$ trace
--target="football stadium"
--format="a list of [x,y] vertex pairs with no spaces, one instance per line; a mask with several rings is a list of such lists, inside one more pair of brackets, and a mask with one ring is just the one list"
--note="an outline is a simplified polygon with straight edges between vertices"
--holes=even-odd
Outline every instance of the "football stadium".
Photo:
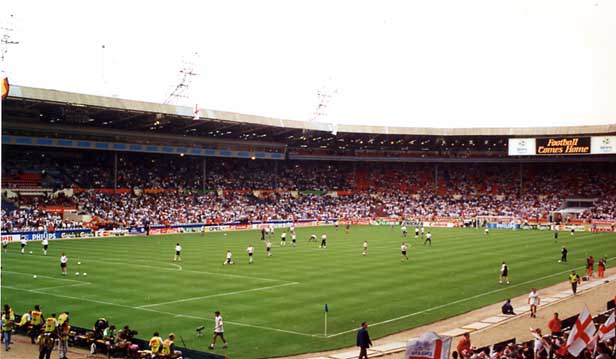
[[320,92],[315,119],[290,119],[231,111],[172,101],[150,101],[14,82],[8,70],[2,83],[2,218],[1,287],[3,358],[47,357],[58,358],[276,358],[345,359],[370,357],[417,359],[614,358],[616,274],[611,265],[616,259],[616,112],[601,104],[605,120],[562,125],[498,123],[472,126],[463,121],[445,126],[411,121],[397,125],[378,118],[368,125],[327,121],[328,99],[337,92]]

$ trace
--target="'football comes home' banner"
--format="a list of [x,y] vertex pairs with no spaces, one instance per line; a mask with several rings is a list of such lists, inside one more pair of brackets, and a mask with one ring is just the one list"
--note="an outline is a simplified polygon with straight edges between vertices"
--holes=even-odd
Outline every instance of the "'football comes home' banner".
[[540,138],[536,139],[536,151],[537,155],[550,155],[587,154],[591,154],[590,146],[591,142],[590,137],[552,137],[550,138]]

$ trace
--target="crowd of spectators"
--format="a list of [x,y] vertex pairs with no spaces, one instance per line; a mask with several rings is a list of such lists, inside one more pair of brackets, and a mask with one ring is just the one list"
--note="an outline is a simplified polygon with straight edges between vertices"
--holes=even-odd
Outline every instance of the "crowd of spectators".
[[[43,154],[26,154],[23,161],[12,159],[2,166],[11,175],[34,170],[43,172],[41,186],[55,184],[53,191],[63,188],[73,188],[76,195],[48,197],[19,196],[13,208],[2,206],[2,230],[37,230],[51,226],[58,228],[71,228],[83,225],[44,209],[54,205],[74,209],[118,226],[129,227],[149,223],[153,225],[283,219],[399,217],[424,219],[439,218],[466,219],[481,216],[507,216],[530,220],[547,219],[551,212],[561,209],[567,198],[584,198],[594,201],[594,205],[583,211],[579,219],[616,220],[616,163],[554,164],[470,164],[363,163],[308,161],[280,161],[237,159],[202,159],[188,156],[150,155],[124,153],[118,156],[117,177],[114,181],[114,156],[105,152],[84,152],[74,156]],[[113,195],[113,188],[126,189]],[[142,190],[161,190],[158,194]]]
[[[548,327],[551,333],[544,333],[538,328],[531,330],[531,335],[533,339],[519,343],[515,343],[515,341],[507,341],[500,343],[496,343],[488,347],[478,348],[472,345],[469,333],[464,334],[453,349],[452,354],[452,359],[543,359],[574,358],[568,351],[567,342],[570,331],[562,327],[562,322],[558,317],[558,313],[554,313],[554,318],[548,322]],[[581,351],[575,358],[593,359],[611,359],[616,358],[616,345],[614,338],[598,341],[595,349],[595,343],[593,342]],[[606,318],[608,313],[604,313]]]
[[11,211],[2,210],[2,223],[1,228],[2,232],[21,231],[52,231],[55,229],[61,229],[82,228],[84,223],[66,218],[60,213],[49,212],[38,208],[37,206],[31,206],[24,208],[11,210]]

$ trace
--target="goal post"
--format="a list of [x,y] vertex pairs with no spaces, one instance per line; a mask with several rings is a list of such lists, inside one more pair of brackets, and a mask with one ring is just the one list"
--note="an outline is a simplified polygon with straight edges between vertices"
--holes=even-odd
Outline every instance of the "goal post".
[[476,223],[479,228],[488,228],[511,229],[519,229],[521,221],[517,217],[513,216],[489,216],[483,215],[481,216],[476,216]]

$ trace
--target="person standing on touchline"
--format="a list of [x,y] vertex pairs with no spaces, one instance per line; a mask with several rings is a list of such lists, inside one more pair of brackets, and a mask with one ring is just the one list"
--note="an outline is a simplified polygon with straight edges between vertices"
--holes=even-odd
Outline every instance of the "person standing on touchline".
[[367,350],[372,344],[369,334],[367,330],[368,326],[367,322],[361,322],[361,328],[358,332],[357,337],[357,341],[356,345],[360,347],[360,351],[358,359],[366,359],[368,358],[367,354]]

